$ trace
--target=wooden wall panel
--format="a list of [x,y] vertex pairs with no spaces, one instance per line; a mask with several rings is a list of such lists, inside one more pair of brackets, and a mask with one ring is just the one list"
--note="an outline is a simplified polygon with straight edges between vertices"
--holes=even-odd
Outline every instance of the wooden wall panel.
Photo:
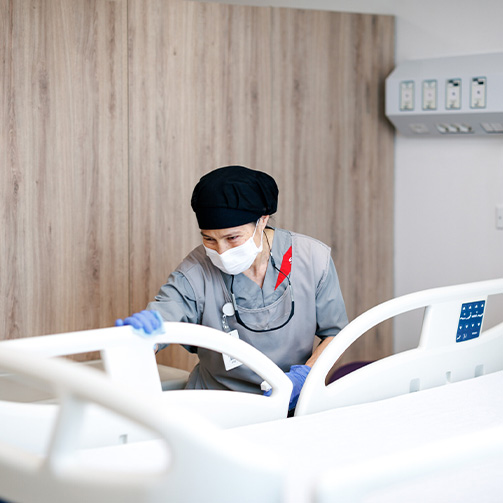
[[[333,247],[350,318],[392,295],[392,230],[393,173],[392,130],[383,117],[383,82],[393,63],[393,18],[297,10],[248,7],[180,1],[156,2],[130,1],[130,139],[132,222],[132,310],[142,309],[153,297],[164,279],[190,249],[200,242],[196,223],[189,204],[192,188],[202,174],[224,164],[238,163],[268,171],[277,178],[280,188],[280,207],[275,220],[277,225],[317,237]],[[350,353],[352,358],[378,357],[391,352],[391,326],[383,326]],[[184,353],[163,352],[161,361],[181,366],[191,366]]]
[[[394,30],[392,17],[284,9],[273,9],[272,21],[273,73],[273,155],[272,172],[281,187],[277,224],[318,238],[331,246],[350,320],[378,303],[393,297],[393,131],[384,116],[384,80],[394,66]],[[392,350],[391,324],[384,324],[355,346],[348,355],[350,359],[367,359],[388,355]]]
[[[175,0],[129,0],[129,28],[130,46],[129,66],[131,211],[131,271],[132,311],[141,309],[152,299],[169,274],[190,250],[201,242],[196,220],[190,206],[191,190],[203,174],[219,166],[238,164],[267,169],[271,158],[270,125],[271,92],[270,33],[270,10],[257,8]],[[170,349],[161,353],[160,360],[182,366],[193,365],[195,358],[188,358],[187,352]]]
[[[183,0],[76,1],[68,0],[0,1],[0,166],[0,297],[0,339],[111,325],[115,318],[143,308],[178,263],[200,240],[190,201],[191,190],[201,175],[217,167],[236,163],[267,171],[275,176],[280,186],[280,205],[275,224],[316,237],[332,246],[350,318],[392,295],[392,206],[393,202],[392,131],[383,116],[383,82],[393,63],[393,20],[388,17],[190,2]],[[352,357],[375,357],[391,351],[391,326],[384,326],[352,353]],[[190,369],[195,359],[172,349],[162,353],[161,361]]]
[[107,2],[101,1],[77,2],[69,0],[26,1],[0,0],[0,101],[0,299],[0,338],[12,338],[112,325],[116,312],[127,310],[128,300],[127,99],[127,5],[125,1]]

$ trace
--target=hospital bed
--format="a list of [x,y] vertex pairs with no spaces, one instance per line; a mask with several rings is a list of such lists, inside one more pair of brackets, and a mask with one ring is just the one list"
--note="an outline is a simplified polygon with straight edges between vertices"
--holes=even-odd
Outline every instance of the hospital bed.
[[[274,461],[274,456],[239,440],[230,445],[223,436],[225,430],[217,427],[199,415],[180,407],[168,414],[160,402],[154,399],[150,392],[141,393],[126,389],[103,374],[61,359],[49,359],[18,349],[2,348],[0,352],[0,368],[19,375],[43,388],[48,387],[58,396],[60,406],[47,435],[44,449],[37,453],[30,451],[20,441],[24,432],[0,440],[0,501],[20,503],[127,503],[188,502],[234,502],[239,494],[239,502],[279,501],[282,493],[282,478],[279,464]],[[78,448],[89,407],[103,409],[150,432],[154,440],[90,449]]]
[[[483,331],[482,319],[492,296],[503,293],[503,279],[421,291],[391,300],[363,313],[338,334],[315,363],[306,380],[293,418],[241,427],[228,432],[229,437],[243,439],[280,455],[287,467],[284,501],[289,503],[304,502],[326,503],[333,501],[411,502],[440,501],[499,503],[503,491],[503,322]],[[418,308],[426,308],[418,348],[388,357],[365,366],[329,384],[325,384],[328,374],[345,350],[377,324],[399,314]]]
[[[445,317],[455,320],[455,335],[467,339],[454,345],[434,344],[422,335],[422,345],[401,363],[413,367],[415,360],[422,363],[415,368],[426,372],[430,357],[432,380],[422,373],[413,386],[402,365],[383,366],[383,370],[391,392],[381,388],[370,395],[366,388],[379,378],[374,372],[367,374],[367,387],[356,377],[368,368],[379,368],[382,364],[378,361],[325,387],[324,379],[334,359],[314,365],[301,397],[308,405],[317,390],[324,397],[329,389],[340,388],[344,391],[352,380],[358,398],[354,404],[343,404],[328,393],[327,400],[334,400],[329,410],[304,410],[294,418],[257,421],[227,429],[206,424],[204,414],[193,415],[196,408],[186,412],[182,400],[167,409],[154,397],[161,392],[142,390],[120,384],[121,380],[104,379],[109,385],[120,390],[115,402],[98,395],[100,386],[94,385],[90,396],[81,372],[75,379],[63,379],[67,385],[76,387],[77,391],[62,389],[60,397],[68,397],[57,410],[59,414],[52,440],[35,453],[44,464],[53,451],[71,453],[61,458],[82,462],[78,474],[96,473],[102,464],[121,472],[124,484],[137,483],[135,503],[152,502],[161,481],[171,480],[161,455],[170,433],[160,427],[186,428],[176,447],[201,457],[201,462],[187,458],[177,466],[177,488],[166,501],[187,501],[183,489],[196,490],[198,477],[214,473],[214,483],[202,499],[224,501],[224,495],[243,502],[249,494],[257,501],[310,502],[323,503],[341,498],[345,491],[355,495],[355,501],[376,489],[382,490],[395,483],[391,472],[401,465],[400,480],[410,479],[421,487],[425,478],[443,459],[432,463],[426,458],[441,449],[450,468],[463,469],[433,482],[433,501],[499,501],[502,491],[503,451],[486,439],[493,437],[499,442],[503,420],[502,324],[470,338],[457,330],[461,310],[492,295],[503,291],[503,279],[475,284],[432,290],[422,298],[420,293],[390,304],[369,318],[366,313],[341,332],[344,344],[363,333],[379,319],[386,319],[408,307],[427,306],[424,325],[434,327]],[[86,449],[76,439],[85,436],[85,423],[79,415],[81,396],[100,405],[106,405],[122,416],[121,420],[138,423],[144,434],[125,444]],[[16,449],[25,449],[20,432],[8,438],[0,439],[0,474],[17,459],[8,443],[14,442]],[[38,367],[20,356],[15,364],[1,349],[13,350],[0,342],[0,363],[15,365],[8,371],[48,373],[48,367]],[[9,478],[0,480],[0,499],[6,495],[21,503],[34,500],[13,497],[21,492],[1,493],[13,480],[36,481],[39,476],[16,467]],[[124,489],[108,472],[97,487],[90,485],[98,502],[100,487],[106,487],[107,502],[130,500],[112,499]],[[75,471],[64,469],[51,479],[50,491],[70,490],[77,483]],[[243,463],[250,458],[252,467],[248,481],[245,474],[225,470],[233,451]],[[281,395],[285,387],[274,367],[259,374],[273,386],[272,397]],[[415,484],[413,489],[402,487],[398,497],[386,496],[385,501],[425,501]],[[140,338],[121,326],[122,333],[149,344],[149,355],[153,344],[168,341],[169,337]],[[41,365],[66,363],[65,371],[71,375],[79,367],[72,363],[37,358]],[[244,361],[245,352],[226,345],[223,350]],[[59,429],[72,431],[74,421],[80,429],[80,436],[57,433]],[[365,490],[355,493],[350,481],[357,485],[360,472]],[[247,488],[251,484],[270,492],[258,496]],[[407,386],[394,387],[393,371],[398,382],[405,374]],[[472,348],[477,357],[474,361],[458,348]],[[125,469],[140,474],[138,479],[123,476]],[[255,404],[261,406],[268,397],[252,396]],[[135,416],[139,407],[147,411],[147,418]],[[459,488],[454,499],[444,492]],[[48,492],[48,498],[36,501],[59,501]],[[164,474],[164,479],[153,478],[152,472]],[[271,476],[262,480],[261,467]],[[55,352],[47,347],[44,354],[49,357]],[[196,403],[205,391],[192,396]],[[63,380],[60,375],[52,380],[53,385]],[[440,382],[435,377],[440,367],[442,374]],[[399,360],[399,354],[384,360]],[[226,393],[225,400],[234,397],[233,393]],[[458,356],[451,358],[447,347]],[[441,361],[457,365],[445,367]],[[241,463],[235,470],[246,470]],[[310,389],[318,381],[318,390]],[[472,463],[475,455],[481,463]],[[464,291],[460,298],[455,291]],[[419,456],[424,462],[414,461]]]
[[[104,376],[87,368],[57,359],[44,359],[7,349],[0,352],[0,366],[12,372],[23,372],[39,384],[43,382],[57,389],[62,404],[43,453],[29,452],[18,444],[19,435],[0,442],[0,500],[22,503],[94,502],[99,503],[204,502],[249,501],[296,503],[324,503],[328,501],[356,501],[375,489],[385,489],[396,480],[417,479],[422,483],[424,470],[429,475],[437,466],[458,469],[468,466],[468,477],[439,479],[426,499],[420,492],[403,489],[397,498],[385,496],[385,502],[443,501],[495,503],[501,501],[503,454],[500,448],[503,407],[503,371],[419,392],[313,414],[227,429],[216,427],[197,414],[179,407],[169,414],[147,395],[127,391]],[[92,449],[78,449],[78,442],[87,409],[91,405],[113,411],[151,431],[155,439]],[[448,492],[457,489],[453,498]]]
[[[96,351],[100,352],[107,378],[117,384],[126,392],[148,396],[162,408],[167,416],[180,407],[193,410],[219,426],[229,427],[286,417],[292,387],[292,383],[278,367],[263,354],[251,346],[220,331],[206,327],[184,323],[164,323],[165,333],[148,337],[140,335],[127,326],[5,341],[0,343],[0,352],[9,349],[14,349],[43,358],[63,356]],[[168,344],[179,343],[202,347],[227,354],[241,361],[273,386],[271,397],[256,394],[215,390],[174,390],[163,392],[153,350],[155,344]],[[0,441],[6,440],[23,432],[18,444],[35,452],[42,452],[46,447],[44,442],[60,407],[58,403],[21,403],[12,401],[0,400],[0,414],[1,420]],[[90,406],[80,438],[80,447],[97,447],[150,439],[152,434],[121,418],[118,418],[106,411]],[[4,372],[3,381],[9,379],[24,383],[24,373],[20,369],[14,374]],[[74,362],[73,366],[82,366]]]
[[[23,372],[40,383],[45,382],[56,388],[62,404],[43,453],[32,453],[19,444],[20,434],[0,442],[0,499],[21,503],[88,502],[105,503],[147,503],[161,501],[241,501],[323,503],[327,501],[356,501],[375,489],[387,489],[395,480],[418,479],[423,487],[423,473],[430,474],[437,466],[453,469],[459,477],[439,478],[426,498],[415,486],[412,492],[406,488],[395,497],[388,496],[378,501],[394,502],[413,501],[499,502],[502,492],[503,453],[500,448],[503,411],[503,371],[423,391],[307,415],[226,429],[218,428],[194,412],[178,407],[169,414],[150,396],[125,390],[104,376],[87,368],[56,359],[43,359],[6,349],[0,352],[0,366],[12,372]],[[106,408],[151,431],[154,439],[92,449],[78,449],[87,410],[89,406]]]

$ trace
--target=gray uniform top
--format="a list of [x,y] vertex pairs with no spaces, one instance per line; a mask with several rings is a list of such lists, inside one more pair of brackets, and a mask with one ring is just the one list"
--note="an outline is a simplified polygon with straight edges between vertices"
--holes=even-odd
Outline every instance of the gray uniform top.
[[[291,271],[289,275],[290,283],[285,276],[274,268],[270,258],[262,288],[243,274],[236,275],[232,286],[241,319],[249,328],[266,332],[254,332],[245,328],[236,321],[235,316],[225,318],[230,328],[238,331],[239,337],[264,353],[284,371],[288,371],[291,365],[304,364],[312,353],[315,334],[322,338],[336,335],[347,323],[347,316],[336,270],[330,255],[330,248],[319,241],[303,235],[276,228],[271,252],[276,267],[288,273],[288,265],[283,263],[284,256],[288,257],[291,248]],[[201,245],[192,251],[170,276],[148,308],[157,310],[165,320],[195,323],[223,330],[222,307],[231,300],[230,292],[232,277],[222,272],[212,264]],[[227,389],[259,393],[262,379],[247,367],[242,366],[226,371],[221,354],[197,347],[199,362],[191,373],[187,387],[202,389]],[[292,292],[295,304],[294,316],[285,326],[276,330],[270,330],[282,325],[289,317],[292,304]]]

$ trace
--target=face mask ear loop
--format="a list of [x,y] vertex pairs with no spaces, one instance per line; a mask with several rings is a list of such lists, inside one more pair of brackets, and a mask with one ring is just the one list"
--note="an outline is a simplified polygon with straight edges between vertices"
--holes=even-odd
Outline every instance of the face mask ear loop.
[[[252,238],[253,240],[255,235],[258,227],[258,223],[260,222],[260,217],[256,222],[256,224],[253,235],[252,234]],[[259,249],[262,248],[263,240],[263,238],[265,234],[265,228],[262,232],[260,245],[259,248]],[[266,238],[267,240],[267,235]],[[270,246],[269,249],[270,251]]]

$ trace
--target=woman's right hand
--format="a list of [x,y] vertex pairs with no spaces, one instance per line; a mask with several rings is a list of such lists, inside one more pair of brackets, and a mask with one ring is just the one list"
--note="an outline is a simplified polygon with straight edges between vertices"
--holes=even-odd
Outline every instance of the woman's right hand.
[[160,331],[162,331],[164,322],[159,312],[152,310],[145,310],[123,319],[117,319],[115,323],[116,326],[130,325],[137,330],[143,330],[145,334],[151,335]]

